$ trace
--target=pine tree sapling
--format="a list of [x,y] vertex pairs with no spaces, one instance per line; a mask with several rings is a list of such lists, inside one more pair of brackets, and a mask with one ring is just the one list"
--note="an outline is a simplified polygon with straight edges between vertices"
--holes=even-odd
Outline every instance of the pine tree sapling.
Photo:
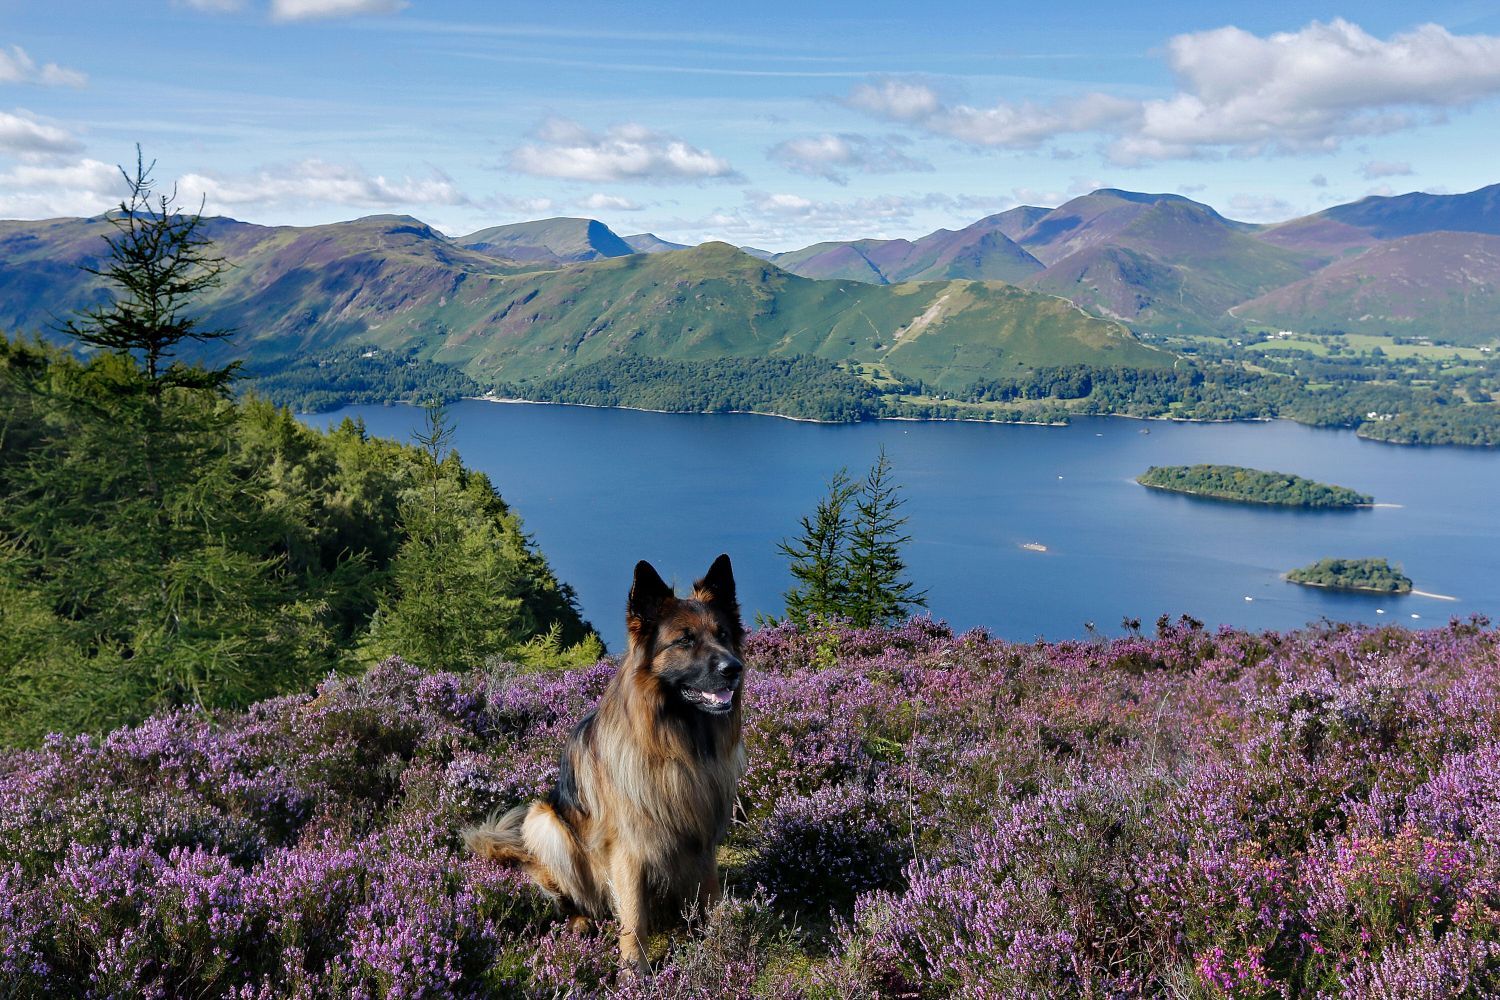
[[521,554],[506,545],[499,520],[475,498],[483,492],[471,489],[467,474],[451,447],[453,434],[444,405],[427,407],[424,428],[414,434],[424,461],[415,483],[402,500],[398,517],[407,536],[391,565],[391,587],[372,624],[367,650],[375,658],[396,653],[431,669],[475,668],[518,647],[538,630],[534,621],[529,621],[517,591],[525,576]]
[[844,616],[849,600],[848,564],[847,551],[851,527],[850,509],[858,489],[844,469],[839,469],[829,482],[827,495],[819,501],[813,515],[801,517],[801,535],[794,541],[785,540],[778,544],[778,550],[790,560],[790,571],[797,582],[785,595],[786,617],[802,628],[812,620]]
[[900,486],[892,478],[890,460],[882,447],[875,465],[868,471],[855,502],[856,514],[850,535],[848,556],[849,618],[860,627],[891,623],[908,615],[915,607],[926,607],[926,591],[918,591],[913,583],[905,578],[906,566],[900,551],[912,538],[903,532],[907,518],[898,514],[905,501],[900,495]]
[[803,516],[799,538],[781,542],[777,548],[788,558],[796,584],[785,595],[787,618],[802,628],[817,620],[843,619],[861,627],[894,622],[926,604],[925,593],[905,578],[906,566],[900,552],[911,536],[902,532],[907,519],[898,513],[905,502],[891,473],[891,464],[883,449],[862,482],[855,483],[842,468],[830,479],[827,495],[819,501],[812,517]]

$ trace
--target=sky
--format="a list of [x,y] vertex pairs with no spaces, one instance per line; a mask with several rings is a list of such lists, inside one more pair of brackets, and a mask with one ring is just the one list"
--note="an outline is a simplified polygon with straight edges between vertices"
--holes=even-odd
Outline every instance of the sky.
[[136,144],[188,206],[265,225],[313,225],[384,213],[411,214],[453,236],[497,224],[555,216],[597,217],[623,236],[646,231],[687,244],[713,239],[778,251],[829,239],[913,237],[1023,204],[1053,206],[1098,187],[1184,194],[1245,222],[1277,222],[1372,194],[1469,191],[1500,179],[1500,3],[1326,5],[1163,0],[1150,4],[957,0],[930,9],[907,3],[566,2],[522,4],[492,0],[0,0],[0,219],[99,214],[120,200],[119,164],[133,162]]

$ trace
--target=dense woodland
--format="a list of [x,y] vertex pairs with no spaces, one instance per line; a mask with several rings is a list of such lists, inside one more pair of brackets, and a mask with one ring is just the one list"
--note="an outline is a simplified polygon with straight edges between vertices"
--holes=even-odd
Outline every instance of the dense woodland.
[[695,362],[680,362],[634,357],[623,357],[592,363],[551,379],[519,385],[503,385],[496,390],[499,395],[539,401],[604,406],[620,406],[677,412],[762,412],[791,417],[839,422],[856,422],[882,415],[881,389],[831,363],[812,358],[750,358]]
[[558,581],[485,475],[466,469],[438,433],[427,449],[370,438],[358,422],[318,433],[262,399],[234,404],[215,391],[169,388],[152,407],[143,371],[129,357],[102,353],[85,362],[57,349],[17,340],[0,340],[0,619],[0,743],[35,743],[46,731],[101,731],[180,704],[230,708],[309,686],[330,672],[355,668],[396,651],[426,664],[476,667],[501,654],[514,658],[584,642],[583,659],[600,650],[566,586]]
[[[1077,365],[1037,368],[1013,377],[981,379],[956,392],[945,392],[893,371],[873,380],[834,363],[808,357],[723,359],[703,363],[619,356],[542,380],[496,386],[498,395],[537,401],[640,408],[677,412],[757,412],[846,423],[885,417],[1060,423],[1075,415],[1110,415],[1197,420],[1290,419],[1315,426],[1355,428],[1361,436],[1392,443],[1500,446],[1500,407],[1488,395],[1488,375],[1443,375],[1441,369],[1386,365],[1368,360],[1337,363],[1325,358],[1283,371],[1257,370],[1230,358],[1184,358],[1173,370]],[[351,403],[396,402],[479,394],[484,388],[457,369],[404,354],[379,353],[367,358],[362,350],[295,363],[291,368],[260,374],[254,387],[274,400],[307,412]]]
[[1372,504],[1373,497],[1344,487],[1325,484],[1291,474],[1258,470],[1235,466],[1200,464],[1189,466],[1153,466],[1137,478],[1137,482],[1149,487],[1227,501],[1325,509],[1347,509]]
[[1300,584],[1334,589],[1386,593],[1409,593],[1414,583],[1397,567],[1393,567],[1383,558],[1348,559],[1330,558],[1292,571],[1286,576],[1289,581]]
[[[1328,373],[1272,373],[1249,370],[1235,363],[1185,360],[1171,371],[1075,366],[1039,369],[1013,379],[979,381],[954,397],[961,402],[981,403],[1026,400],[1055,401],[1060,405],[1036,411],[1052,421],[1067,413],[1207,420],[1286,418],[1315,426],[1357,428],[1361,436],[1401,444],[1500,445],[1500,406],[1470,401],[1437,381],[1377,381],[1364,371],[1336,379]],[[927,416],[963,416],[962,407],[932,406]]]
[[337,351],[304,357],[283,366],[247,370],[246,388],[253,385],[255,394],[275,404],[302,413],[318,412],[348,405],[448,401],[481,394],[485,388],[457,367],[421,359],[412,351],[394,352],[371,348],[350,348]]

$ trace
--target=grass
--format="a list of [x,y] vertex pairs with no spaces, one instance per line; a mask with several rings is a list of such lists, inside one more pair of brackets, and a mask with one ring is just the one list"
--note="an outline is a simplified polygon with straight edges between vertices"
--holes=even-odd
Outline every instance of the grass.
[[[1242,345],[1244,350],[1270,354],[1298,351],[1306,351],[1317,356],[1328,356],[1336,350],[1362,356],[1371,355],[1378,347],[1387,359],[1397,360],[1450,361],[1487,361],[1495,358],[1500,341],[1488,345],[1468,346],[1429,344],[1396,344],[1394,338],[1370,334],[1346,333],[1337,335],[1305,335]],[[1278,330],[1267,327],[1251,327],[1251,332],[1268,334],[1274,337]]]

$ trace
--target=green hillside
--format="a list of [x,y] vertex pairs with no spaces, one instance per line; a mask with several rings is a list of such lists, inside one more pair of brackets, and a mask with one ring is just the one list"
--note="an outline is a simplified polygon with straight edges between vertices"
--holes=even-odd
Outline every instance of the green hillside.
[[1017,282],[1042,268],[1042,264],[1000,230],[1005,219],[996,215],[957,231],[940,229],[915,241],[866,239],[846,242],[827,242],[771,257],[779,267],[810,278],[842,278],[881,284],[928,280],[966,279]]
[[554,218],[490,227],[454,240],[458,245],[508,259],[571,262],[627,255],[636,252],[634,248],[598,220],[579,218]]
[[1068,303],[1000,284],[954,281],[878,286],[849,281],[817,281],[796,276],[719,242],[664,255],[641,255],[507,277],[478,301],[460,295],[452,307],[471,310],[465,323],[449,322],[447,336],[433,342],[433,359],[458,365],[471,374],[514,382],[553,376],[576,366],[625,355],[682,361],[810,355],[828,360],[883,364],[942,388],[959,388],[1001,365],[1009,372],[1046,364],[1082,363],[1154,366],[1169,365],[1173,356],[1140,344],[1119,326],[1085,316]]
[[[548,378],[597,361],[628,357],[679,361],[806,356],[886,367],[942,390],[957,390],[978,379],[1013,375],[1040,366],[1077,364],[1153,367],[1170,364],[1173,356],[1141,344],[1117,324],[1087,316],[1067,302],[995,282],[944,281],[890,285],[805,279],[720,242],[663,254],[638,254],[571,264],[510,260],[463,246],[408,216],[377,216],[326,226],[266,228],[212,219],[216,247],[232,265],[202,304],[204,322],[239,331],[231,345],[208,349],[212,361],[245,356],[261,372],[353,347],[373,348],[457,366],[483,386]],[[5,323],[18,332],[40,331],[102,293],[78,267],[102,246],[103,220],[62,220],[0,227],[0,249],[8,252],[0,278]]]
[[1393,240],[1332,264],[1302,281],[1279,288],[1236,307],[1233,314],[1243,322],[1302,330],[1333,329],[1365,334],[1440,337],[1453,343],[1480,345],[1500,340],[1500,236],[1454,232],[1436,232]]

